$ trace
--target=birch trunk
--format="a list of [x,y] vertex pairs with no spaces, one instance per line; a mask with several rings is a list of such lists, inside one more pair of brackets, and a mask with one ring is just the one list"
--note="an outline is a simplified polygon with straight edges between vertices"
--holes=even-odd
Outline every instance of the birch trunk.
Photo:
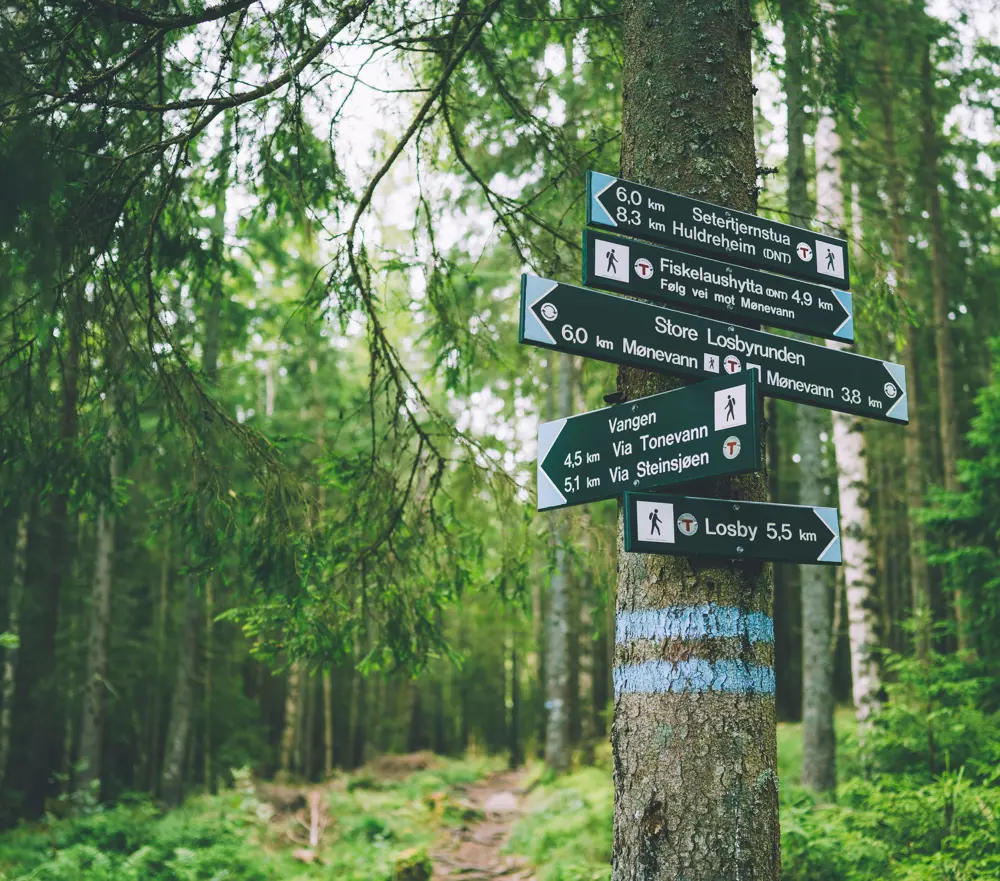
[[[858,723],[865,727],[870,715],[880,707],[882,683],[876,652],[879,646],[877,610],[878,606],[872,569],[872,556],[869,541],[872,526],[867,494],[869,482],[865,438],[861,420],[849,414],[836,412],[832,414],[835,455],[837,459],[838,488],[842,530],[843,573],[845,581],[853,699]],[[817,218],[826,225],[824,231],[844,230],[845,216],[840,150],[841,144],[834,117],[825,109],[818,120],[816,136],[817,192]],[[829,348],[844,348],[843,344],[827,341]]]
[[[615,693],[613,736],[615,798],[612,873],[613,881],[713,881],[736,878],[777,881],[780,871],[770,565],[749,562],[695,564],[686,558],[623,553],[619,516]],[[748,0],[717,4],[630,0],[624,5],[622,175],[632,180],[745,211],[754,211],[756,177],[750,49],[754,25]],[[691,487],[692,494],[761,501],[767,499],[765,474],[703,481]],[[680,385],[665,376],[622,367],[618,373],[618,387],[628,400]]]

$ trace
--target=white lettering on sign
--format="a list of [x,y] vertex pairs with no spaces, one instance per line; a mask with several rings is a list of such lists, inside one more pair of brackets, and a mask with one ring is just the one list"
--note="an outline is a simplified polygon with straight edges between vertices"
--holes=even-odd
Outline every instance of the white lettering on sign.
[[594,271],[596,275],[626,283],[630,281],[629,247],[621,244],[613,243],[597,239],[595,243],[594,261]]
[[841,279],[844,279],[844,252],[841,246],[824,242],[816,241],[817,272]]
[[677,443],[684,443],[708,437],[708,431],[707,426],[700,426],[693,429],[687,429],[677,432],[671,432],[664,435],[640,435],[643,451],[655,450],[667,446],[671,446]]
[[634,416],[624,417],[613,417],[609,418],[609,430],[613,433],[618,433],[624,431],[634,430],[648,425],[655,424],[657,420],[657,414],[654,412]]
[[670,459],[666,459],[643,461],[638,462],[636,466],[637,477],[655,476],[668,473],[677,473],[685,471],[690,468],[709,465],[710,460],[708,452],[703,452],[691,455],[679,456]]
[[623,338],[623,352],[638,357],[697,370],[698,362],[694,357],[645,346],[627,338]]
[[721,214],[703,209],[695,205],[692,210],[693,219],[698,222],[723,228],[736,234],[753,236],[764,241],[774,242],[787,246],[791,244],[789,236],[773,229],[746,223],[729,214]]
[[697,329],[690,327],[686,327],[676,324],[670,319],[663,316],[656,316],[654,323],[657,332],[676,338],[686,339],[697,342],[699,336]]
[[780,389],[788,389],[818,397],[834,398],[834,393],[832,388],[783,376],[777,372],[769,369],[767,373],[767,383]]
[[670,543],[674,543],[674,522],[673,505],[668,503],[637,501],[636,505],[637,531],[639,541]]
[[746,409],[746,385],[740,385],[731,388],[715,391],[714,398],[715,430],[722,430],[745,425],[747,420]]
[[757,526],[747,526],[738,520],[734,523],[723,524],[717,523],[713,526],[707,517],[705,527],[707,535],[716,535],[737,538],[746,538],[750,541],[753,542],[759,529]]
[[744,353],[745,355],[780,361],[805,367],[805,355],[792,351],[786,346],[767,345],[757,342],[749,342],[741,337],[734,331],[732,336],[714,335],[710,326],[707,331],[708,344],[738,352]]

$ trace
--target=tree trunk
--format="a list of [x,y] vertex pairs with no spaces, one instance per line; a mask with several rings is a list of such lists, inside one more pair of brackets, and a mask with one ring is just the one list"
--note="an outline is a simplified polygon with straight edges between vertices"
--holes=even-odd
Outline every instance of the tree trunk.
[[334,731],[332,676],[330,670],[323,670],[322,677],[323,711],[324,723],[324,778],[330,778],[334,770]]
[[178,805],[183,798],[185,760],[188,752],[188,737],[194,704],[193,683],[195,672],[195,657],[201,610],[196,583],[189,575],[184,610],[175,683],[171,703],[170,719],[164,745],[164,755],[160,786],[162,798],[170,805]]
[[[909,559],[912,611],[917,624],[916,647],[919,657],[927,657],[930,645],[930,575],[924,552],[924,530],[915,512],[924,505],[924,469],[918,391],[918,366],[916,356],[916,327],[906,328],[901,361],[906,369],[909,422],[905,430],[905,473]],[[906,235],[903,223],[905,196],[905,185],[897,154],[893,107],[894,85],[889,64],[890,53],[887,35],[883,29],[881,35],[881,51],[878,64],[882,87],[880,91],[885,143],[886,181],[896,293],[903,301],[910,299]]]
[[512,622],[509,631],[510,655],[510,713],[508,729],[509,766],[512,770],[518,768],[524,763],[524,758],[520,734],[520,695],[518,642],[518,629],[515,622],[515,613],[511,610],[508,615]]
[[[876,653],[879,643],[876,611],[878,607],[872,570],[872,557],[869,542],[871,531],[871,516],[866,496],[869,483],[865,438],[861,420],[853,415],[834,412],[833,417],[834,452],[837,458],[843,568],[846,592],[853,698],[859,726],[865,726],[872,712],[879,708],[881,697],[881,678]],[[816,133],[817,195],[817,217],[825,225],[824,230],[843,230],[845,225],[844,201],[840,152],[841,144],[833,114],[825,109],[819,120]],[[828,340],[829,348],[843,348],[842,344]]]
[[[921,179],[929,217],[931,266],[939,407],[939,426],[944,487],[952,493],[958,491],[957,462],[960,452],[959,417],[955,404],[954,349],[949,323],[950,306],[947,279],[947,243],[939,184],[939,139],[934,107],[935,90],[932,51],[933,38],[929,36],[925,44],[921,67],[921,99],[919,103],[922,146]],[[969,649],[967,615],[960,586],[956,586],[954,597],[958,647],[963,653]]]
[[[802,602],[803,730],[802,785],[819,792],[832,791],[836,783],[833,680],[834,658],[830,643],[831,624],[830,585],[827,571],[818,565],[800,565],[799,570]],[[805,47],[803,25],[809,6],[802,0],[780,0],[786,59],[785,70],[788,128],[788,208],[791,222],[808,229],[812,211],[809,203],[805,143],[807,120],[803,73],[811,61]],[[799,503],[805,505],[824,505],[821,432],[827,427],[828,418],[824,410],[803,405],[797,409],[799,468]]]
[[[183,630],[180,635],[178,668],[172,700],[161,782],[162,795],[169,804],[179,804],[183,791],[184,763],[187,752],[194,697],[199,625],[203,610],[198,581],[189,575],[186,592]],[[230,163],[232,156],[232,114],[226,113],[223,120],[223,129],[219,155],[219,173],[212,228],[213,251],[220,269],[225,247],[225,220]],[[217,378],[220,344],[223,295],[221,276],[217,274],[210,287],[204,315],[203,370],[210,384],[214,385]],[[199,504],[199,523],[205,528],[206,513],[204,504]],[[210,678],[210,671],[206,663],[205,675]],[[206,729],[210,726],[210,718],[205,718]],[[209,620],[205,628],[213,627]]]
[[[563,511],[549,514],[554,545],[554,563],[549,589],[549,600],[546,621],[546,699],[547,717],[545,747],[545,760],[547,765],[556,772],[566,771],[570,763],[568,703],[570,604],[569,599],[569,563],[565,543],[568,537],[566,528],[567,518]],[[562,416],[570,416],[572,405],[571,376],[571,356],[553,354],[548,357],[559,359],[558,382],[558,413]],[[560,418],[550,411],[549,419]]]
[[[770,565],[749,562],[695,564],[686,558],[623,553],[619,515],[618,616],[613,737],[615,797],[612,878],[616,881],[716,881],[721,878],[779,879],[780,860]],[[754,211],[756,177],[750,47],[753,23],[749,0],[718,4],[632,0],[624,5],[622,175],[628,179],[746,211]],[[693,494],[761,501],[767,499],[764,473],[699,482]],[[624,366],[618,370],[619,390],[630,399],[678,386],[678,381]],[[749,621],[760,622],[759,641],[726,638],[721,616],[702,613],[708,603],[733,609],[736,632],[745,633]]]
[[20,612],[21,602],[24,592],[27,561],[30,514],[26,510],[19,516],[12,565],[12,577],[8,594],[8,622],[6,632],[11,642],[4,652],[3,678],[0,687],[0,697],[2,704],[0,711],[0,791],[2,791],[9,757],[14,710],[14,698],[20,635]]
[[409,752],[415,752],[424,748],[423,719],[423,705],[421,692],[418,680],[411,679],[409,690],[410,694],[410,719],[407,748]]
[[300,688],[301,670],[297,661],[290,667],[287,678],[283,730],[281,741],[279,758],[278,777],[282,779],[287,779],[292,769],[299,715]]
[[[103,738],[105,718],[105,705],[113,573],[115,550],[115,518],[113,504],[102,503],[98,511],[96,545],[96,560],[91,597],[91,610],[88,643],[87,672],[84,688],[79,756],[81,765],[77,775],[77,787],[82,790],[96,785],[98,796],[102,770]],[[114,494],[120,468],[118,453],[113,451],[109,466],[109,482]]]
[[158,776],[163,697],[164,662],[166,646],[166,630],[167,624],[171,561],[170,527],[167,523],[161,541],[162,557],[161,561],[159,597],[155,631],[156,637],[156,661],[154,686],[151,690],[151,710],[149,718],[149,770],[148,787],[151,793],[155,792]]

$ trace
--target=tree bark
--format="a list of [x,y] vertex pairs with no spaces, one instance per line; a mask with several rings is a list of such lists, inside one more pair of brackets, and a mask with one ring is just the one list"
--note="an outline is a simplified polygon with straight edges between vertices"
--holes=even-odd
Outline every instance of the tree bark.
[[[620,515],[613,743],[615,796],[612,878],[616,881],[714,881],[738,877],[777,881],[780,869],[770,566],[753,562],[695,564],[686,558],[623,553]],[[748,0],[720,4],[631,0],[624,5],[622,175],[632,180],[745,211],[754,211],[757,173],[754,142],[750,39],[754,25]],[[693,494],[760,501],[767,499],[764,473],[692,484]],[[628,400],[678,386],[678,381],[630,368],[618,368],[618,387]],[[731,638],[710,605],[733,610],[724,614],[737,636],[757,621],[759,639]]]
[[323,713],[324,721],[324,778],[330,778],[334,770],[334,732],[332,676],[329,670],[323,670],[322,677]]
[[2,791],[10,752],[11,734],[14,715],[14,699],[20,635],[20,612],[26,577],[30,513],[25,510],[18,519],[12,568],[12,577],[8,595],[8,622],[6,632],[14,642],[4,652],[3,676],[0,691],[3,706],[0,710],[0,791]]
[[[103,738],[105,719],[106,680],[108,667],[108,649],[115,550],[115,517],[113,504],[101,502],[98,514],[96,542],[96,561],[91,596],[91,610],[88,642],[87,673],[84,688],[79,756],[81,765],[77,775],[77,787],[83,790],[96,784],[99,792],[102,770]],[[113,494],[120,470],[118,451],[113,451],[109,465],[109,482]]]
[[296,661],[290,668],[287,676],[283,730],[281,740],[279,757],[278,778],[287,779],[292,769],[296,736],[298,729],[301,671],[300,666]]
[[[939,427],[944,486],[950,492],[958,492],[957,463],[960,452],[959,418],[955,402],[954,347],[949,322],[950,305],[947,278],[948,249],[939,183],[940,146],[935,111],[935,96],[934,69],[932,57],[933,36],[928,35],[921,62],[921,98],[919,102],[922,149],[921,166],[921,181],[929,217],[930,249],[939,410]],[[957,585],[954,592],[954,609],[959,650],[965,652],[970,648],[966,610],[961,587]]]
[[[801,565],[799,569],[802,602],[803,730],[802,784],[818,793],[832,791],[836,783],[833,680],[834,658],[830,640],[831,626],[830,582],[826,569],[816,565]],[[805,141],[807,122],[804,71],[811,63],[805,44],[804,21],[809,9],[807,0],[780,0],[786,58],[785,77],[788,135],[788,208],[791,222],[808,229],[812,212],[808,195]],[[799,470],[799,502],[803,505],[825,505],[821,433],[828,425],[828,416],[818,407],[797,407]]]
[[[906,519],[908,534],[909,577],[911,590],[912,611],[917,624],[916,647],[919,657],[926,657],[930,647],[930,575],[924,552],[924,529],[915,512],[924,505],[924,469],[918,389],[918,366],[916,356],[916,327],[908,327],[904,332],[904,342],[901,359],[906,371],[909,420],[905,432],[905,493],[908,510]],[[896,293],[904,301],[910,300],[906,233],[903,224],[905,197],[905,184],[897,153],[893,100],[894,84],[889,63],[890,53],[887,35],[884,29],[881,34],[881,51],[878,64],[882,88],[880,92],[887,176],[886,181]]]
[[[865,436],[861,420],[853,415],[834,412],[833,417],[834,448],[837,462],[843,568],[845,582],[853,698],[857,720],[863,728],[881,701],[881,678],[876,652],[879,646],[877,610],[878,606],[872,569],[872,557],[869,539],[872,524],[867,493],[869,482]],[[817,193],[817,218],[831,230],[843,230],[845,226],[844,196],[840,153],[841,145],[834,117],[829,110],[824,110],[818,122],[816,135]],[[844,348],[843,344],[828,340],[829,348]]]

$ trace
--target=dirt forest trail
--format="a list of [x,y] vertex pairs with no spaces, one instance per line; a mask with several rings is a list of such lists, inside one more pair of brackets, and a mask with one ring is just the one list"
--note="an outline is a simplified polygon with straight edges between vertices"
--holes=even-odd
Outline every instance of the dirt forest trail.
[[505,771],[496,773],[477,783],[458,789],[475,809],[482,814],[482,819],[473,820],[443,837],[429,853],[433,866],[433,881],[485,881],[489,879],[503,879],[507,881],[534,881],[534,872],[522,859],[503,853],[514,823],[521,816],[525,796],[524,784],[527,774],[523,771]]

